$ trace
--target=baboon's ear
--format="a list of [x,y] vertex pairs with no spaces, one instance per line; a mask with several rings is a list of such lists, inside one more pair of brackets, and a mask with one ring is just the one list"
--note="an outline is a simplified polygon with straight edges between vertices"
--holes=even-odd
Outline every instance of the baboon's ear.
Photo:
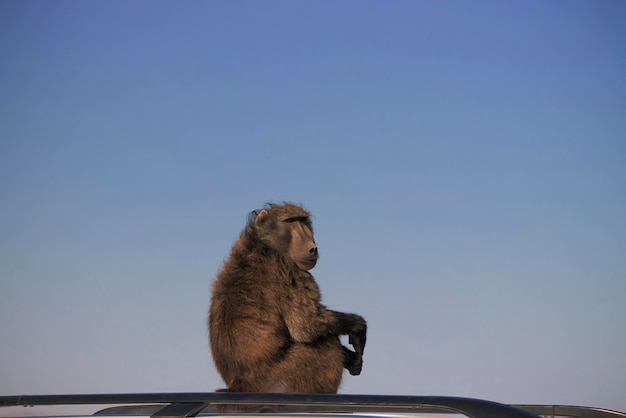
[[264,209],[265,210],[261,210],[257,215],[255,219],[255,226],[257,226],[269,215],[268,211]]

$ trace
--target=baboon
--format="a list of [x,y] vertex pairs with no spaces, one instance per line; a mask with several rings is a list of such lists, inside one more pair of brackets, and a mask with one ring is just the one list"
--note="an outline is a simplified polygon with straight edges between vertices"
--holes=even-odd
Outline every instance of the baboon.
[[[320,393],[336,393],[342,380],[342,371],[344,367],[353,375],[361,374],[362,356],[366,341],[366,321],[359,315],[330,310],[321,303],[321,293],[310,271],[317,263],[318,253],[309,212],[300,206],[289,203],[279,204],[269,203],[262,209],[251,212],[246,225],[216,277],[212,290],[212,298],[208,321],[210,346],[215,366],[228,387],[221,391],[238,392]],[[347,335],[354,351],[341,344],[339,335]]]

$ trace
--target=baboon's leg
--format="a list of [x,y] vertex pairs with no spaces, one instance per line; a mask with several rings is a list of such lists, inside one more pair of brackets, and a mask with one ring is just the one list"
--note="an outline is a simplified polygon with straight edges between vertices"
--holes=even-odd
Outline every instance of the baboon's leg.
[[344,365],[344,352],[338,337],[330,337],[311,344],[295,344],[291,346],[285,358],[278,364],[268,389],[274,392],[301,393],[336,393],[341,382]]

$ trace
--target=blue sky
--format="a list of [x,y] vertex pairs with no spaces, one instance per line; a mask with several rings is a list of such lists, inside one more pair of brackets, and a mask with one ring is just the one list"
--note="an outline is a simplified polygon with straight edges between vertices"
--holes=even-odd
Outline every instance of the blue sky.
[[0,2],[0,342],[0,394],[179,391],[209,391],[223,387],[209,355],[205,322],[212,280],[250,213],[270,200],[300,202],[312,211],[321,258],[314,272],[329,308],[363,314],[370,327],[362,376],[345,375],[342,393],[361,393],[471,396],[509,403],[552,403],[596,406],[626,411],[626,83],[626,4],[619,1],[358,1],[98,2],[21,0]]

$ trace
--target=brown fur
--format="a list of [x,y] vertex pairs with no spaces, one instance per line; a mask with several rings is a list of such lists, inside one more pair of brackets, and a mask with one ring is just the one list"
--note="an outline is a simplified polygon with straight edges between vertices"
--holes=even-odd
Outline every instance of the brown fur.
[[[366,322],[361,316],[329,310],[321,302],[321,294],[313,276],[308,272],[316,263],[318,255],[309,214],[303,207],[286,203],[281,205],[268,204],[264,209],[250,213],[247,225],[233,246],[230,255],[219,272],[214,284],[208,323],[211,349],[215,365],[231,392],[332,393],[336,393],[341,382],[344,366],[353,374],[359,374],[362,366],[362,355],[366,337]],[[350,341],[356,352],[342,346],[338,335],[350,335]]]

